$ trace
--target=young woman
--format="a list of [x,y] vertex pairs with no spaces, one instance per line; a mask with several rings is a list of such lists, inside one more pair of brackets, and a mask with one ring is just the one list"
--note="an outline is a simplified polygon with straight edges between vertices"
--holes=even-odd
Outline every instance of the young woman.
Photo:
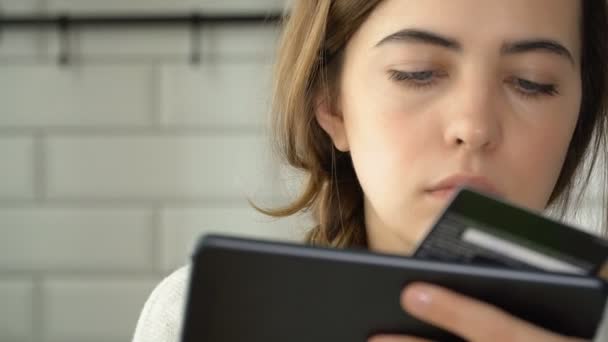
[[[580,172],[584,159],[594,160],[606,146],[608,62],[606,4],[604,0],[299,0],[293,4],[278,54],[274,100],[277,139],[287,163],[308,175],[303,192],[290,206],[266,213],[283,217],[309,209],[317,225],[308,234],[306,243],[340,248],[363,247],[372,251],[407,255],[446,203],[455,187],[464,184],[495,194],[520,205],[541,212],[550,207],[565,210],[574,194],[576,180],[587,178]],[[570,341],[574,339],[541,329],[489,305],[429,284],[414,284],[405,288],[401,300],[404,311],[472,341]],[[139,320],[135,341],[177,341],[188,269],[182,269],[164,281],[152,294]],[[374,336],[372,341],[421,341],[409,336]]]

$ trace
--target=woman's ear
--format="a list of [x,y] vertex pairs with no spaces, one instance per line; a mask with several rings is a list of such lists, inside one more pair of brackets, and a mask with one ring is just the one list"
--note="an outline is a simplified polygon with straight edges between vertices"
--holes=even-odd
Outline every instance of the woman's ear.
[[330,137],[335,146],[339,151],[346,152],[349,150],[349,146],[342,113],[335,110],[324,97],[319,96],[315,103],[315,116],[318,123],[321,127]]

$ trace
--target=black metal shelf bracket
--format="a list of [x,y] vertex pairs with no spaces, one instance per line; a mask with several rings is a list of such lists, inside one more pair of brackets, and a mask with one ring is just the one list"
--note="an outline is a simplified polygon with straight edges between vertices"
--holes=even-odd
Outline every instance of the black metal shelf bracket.
[[58,33],[60,42],[59,63],[62,66],[66,66],[70,63],[70,22],[67,16],[60,16],[58,19]]
[[189,27],[191,43],[191,51],[190,62],[194,64],[201,63],[201,32],[204,26],[233,25],[259,25],[276,24],[284,18],[283,13],[237,14],[207,14],[199,12],[194,12],[187,14],[157,15],[83,15],[61,14],[52,16],[48,15],[28,15],[8,16],[0,12],[0,33],[5,34],[7,30],[31,29],[49,29],[55,27],[60,39],[60,50],[58,60],[61,65],[66,65],[70,63],[70,40],[72,32],[85,27],[89,29],[100,29],[120,27],[124,28],[163,27]]
[[191,20],[191,29],[190,27],[191,33],[191,63],[196,65],[200,64],[201,60],[201,22],[199,14],[193,14]]

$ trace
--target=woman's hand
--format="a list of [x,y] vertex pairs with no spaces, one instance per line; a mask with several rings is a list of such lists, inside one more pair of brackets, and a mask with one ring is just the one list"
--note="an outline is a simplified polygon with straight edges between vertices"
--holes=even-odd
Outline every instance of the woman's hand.
[[[516,342],[520,341],[555,342],[582,342],[583,340],[561,336],[538,327],[512,316],[493,306],[433,285],[419,283],[408,286],[402,293],[401,306],[412,316],[453,333],[471,342]],[[419,338],[405,336],[379,335],[371,338],[368,342],[421,342],[427,341]]]

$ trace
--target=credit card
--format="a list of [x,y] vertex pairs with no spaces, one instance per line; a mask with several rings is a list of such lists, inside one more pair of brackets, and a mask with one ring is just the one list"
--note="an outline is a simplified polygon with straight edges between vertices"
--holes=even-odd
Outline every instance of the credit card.
[[474,264],[482,264],[515,269],[541,270],[550,272],[567,273],[596,276],[608,281],[608,241],[599,237],[563,223],[545,217],[526,209],[489,195],[465,187],[460,189],[433,225],[425,237],[418,245],[414,253],[415,258]]

